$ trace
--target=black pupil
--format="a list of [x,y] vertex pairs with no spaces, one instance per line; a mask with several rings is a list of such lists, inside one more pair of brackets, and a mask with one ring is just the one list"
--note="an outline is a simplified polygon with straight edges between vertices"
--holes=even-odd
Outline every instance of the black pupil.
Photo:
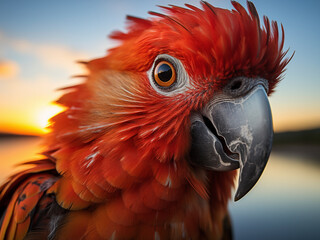
[[159,79],[164,82],[169,82],[172,77],[172,71],[171,67],[167,64],[164,63],[160,65],[157,70],[156,74],[157,74]]

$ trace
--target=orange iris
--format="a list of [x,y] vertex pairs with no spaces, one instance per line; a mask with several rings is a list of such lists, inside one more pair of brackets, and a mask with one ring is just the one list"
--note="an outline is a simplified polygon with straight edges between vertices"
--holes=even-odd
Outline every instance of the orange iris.
[[154,77],[155,81],[159,86],[164,87],[170,87],[176,80],[176,73],[175,69],[171,63],[167,61],[160,61],[156,66],[154,70]]

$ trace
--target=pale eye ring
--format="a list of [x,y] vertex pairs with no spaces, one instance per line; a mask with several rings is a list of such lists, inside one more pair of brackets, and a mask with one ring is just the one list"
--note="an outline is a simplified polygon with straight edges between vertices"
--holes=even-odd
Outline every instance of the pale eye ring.
[[191,88],[190,84],[189,77],[181,61],[174,57],[167,54],[159,54],[154,60],[153,64],[151,68],[147,73],[150,83],[152,87],[157,93],[168,96],[172,96],[183,93]]

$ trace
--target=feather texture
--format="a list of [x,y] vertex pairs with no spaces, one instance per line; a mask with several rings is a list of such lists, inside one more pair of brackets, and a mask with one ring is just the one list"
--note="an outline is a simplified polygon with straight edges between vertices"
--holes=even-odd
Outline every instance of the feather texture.
[[[67,109],[51,119],[51,132],[46,138],[47,150],[44,154],[48,159],[32,162],[34,166],[15,175],[0,188],[1,224],[0,239],[22,239],[32,228],[36,214],[53,202],[69,213],[51,218],[52,229],[47,229],[53,239],[221,239],[223,232],[223,223],[227,213],[227,203],[231,193],[235,172],[211,172],[191,167],[188,162],[188,153],[190,145],[189,114],[202,108],[214,94],[225,86],[229,80],[237,76],[260,77],[268,80],[270,95],[281,78],[289,59],[285,58],[287,52],[283,52],[284,31],[281,25],[282,36],[276,22],[270,22],[265,16],[261,27],[258,14],[253,4],[248,2],[248,12],[238,3],[232,0],[233,10],[219,9],[202,0],[202,9],[191,5],[162,7],[165,13],[150,12],[152,19],[142,19],[129,16],[127,33],[115,32],[109,36],[121,43],[118,47],[111,49],[105,57],[85,62],[89,73],[82,84],[63,89],[64,95],[56,102]],[[160,94],[152,88],[148,76],[154,60],[160,54],[167,54],[180,60],[190,79],[190,85],[186,91],[173,97]]]

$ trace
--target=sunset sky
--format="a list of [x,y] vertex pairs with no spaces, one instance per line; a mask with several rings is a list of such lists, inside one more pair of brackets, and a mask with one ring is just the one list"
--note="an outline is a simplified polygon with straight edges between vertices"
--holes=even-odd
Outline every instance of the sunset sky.
[[[148,10],[159,11],[158,5],[165,5],[172,3],[180,6],[187,2],[199,7],[199,1],[163,0],[154,0],[134,1],[130,0],[106,1],[99,0],[93,1],[58,0],[54,1],[35,0],[31,1],[11,1],[0,0],[0,132],[24,133],[29,134],[42,134],[48,118],[62,110],[51,102],[61,94],[54,90],[61,87],[74,84],[78,81],[69,76],[83,73],[84,69],[75,63],[76,60],[86,60],[103,56],[108,48],[117,44],[105,37],[114,30],[123,30],[125,25],[125,18],[127,14],[146,18]],[[288,66],[285,77],[270,99],[273,113],[275,130],[279,131],[311,128],[320,126],[320,21],[320,1],[307,0],[305,1],[289,0],[254,1],[260,17],[264,15],[284,25],[286,37],[285,48],[290,48],[289,54],[296,52],[294,58]],[[232,9],[230,1],[220,0],[208,0],[212,4],[220,7]],[[246,1],[240,0],[241,4],[246,5]]]

